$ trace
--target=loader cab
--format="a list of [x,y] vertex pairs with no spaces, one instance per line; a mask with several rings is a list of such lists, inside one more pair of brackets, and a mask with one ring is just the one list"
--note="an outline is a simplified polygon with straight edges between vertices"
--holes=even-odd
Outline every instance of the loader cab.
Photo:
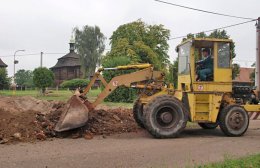
[[[201,38],[192,38],[194,39],[189,39],[177,46],[176,50],[178,53],[178,90],[189,92],[190,91],[214,91],[221,90],[230,91],[232,88],[232,78],[231,57],[230,46],[232,41],[228,39],[223,39]],[[203,52],[207,48],[209,56],[212,60],[212,69],[211,73],[207,74],[206,80],[200,80],[198,75],[199,70],[204,67],[198,67],[198,62],[204,60]],[[223,84],[225,87],[219,87],[219,83]]]

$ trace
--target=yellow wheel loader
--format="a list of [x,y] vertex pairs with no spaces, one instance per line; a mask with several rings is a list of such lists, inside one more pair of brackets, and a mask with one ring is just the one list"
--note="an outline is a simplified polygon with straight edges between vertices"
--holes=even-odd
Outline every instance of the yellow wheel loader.
[[[94,109],[106,97],[118,87],[122,86],[139,89],[139,97],[135,102],[133,108],[134,117],[139,126],[144,128],[156,138],[167,138],[176,137],[185,127],[188,121],[198,123],[203,129],[215,129],[218,125],[227,136],[240,136],[244,134],[248,128],[249,122],[248,112],[260,112],[260,106],[258,103],[258,94],[249,86],[241,86],[235,85],[232,81],[232,57],[230,49],[232,41],[228,39],[218,39],[194,38],[189,39],[177,46],[176,50],[178,53],[178,87],[174,89],[172,84],[166,84],[164,80],[164,73],[154,70],[152,65],[148,64],[121,66],[114,68],[100,68],[96,73],[89,84],[82,93],[77,91],[73,97],[69,100],[67,109],[62,115],[55,129],[59,132],[77,128],[85,125],[88,119],[88,112]],[[206,80],[199,80],[199,75],[197,65],[198,60],[202,60],[202,54],[204,49],[209,50],[213,63],[213,70],[211,74],[207,74]],[[105,87],[94,102],[89,102],[85,96],[98,77]],[[114,77],[111,81],[107,82],[102,76],[102,71],[111,70],[125,70],[127,69],[136,69],[135,72]]]

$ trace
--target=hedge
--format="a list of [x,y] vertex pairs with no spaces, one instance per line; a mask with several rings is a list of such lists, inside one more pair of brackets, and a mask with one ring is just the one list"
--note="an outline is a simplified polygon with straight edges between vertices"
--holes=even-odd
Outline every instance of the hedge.
[[68,88],[72,90],[76,90],[74,89],[81,87],[79,88],[83,88],[86,87],[89,83],[90,81],[86,79],[73,79],[71,80],[67,80],[61,83],[60,86],[60,87],[64,88]]

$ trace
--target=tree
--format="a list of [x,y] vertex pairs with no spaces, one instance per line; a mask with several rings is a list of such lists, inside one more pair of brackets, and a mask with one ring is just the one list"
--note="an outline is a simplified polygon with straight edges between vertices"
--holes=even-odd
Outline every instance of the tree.
[[232,79],[234,79],[239,75],[240,71],[240,65],[236,63],[232,64]]
[[[160,70],[167,72],[167,69],[169,61],[169,57],[167,53],[169,48],[168,41],[170,34],[169,30],[165,29],[163,25],[148,25],[141,21],[142,20],[138,20],[133,22],[125,24],[120,26],[115,30],[110,38],[111,49],[102,60],[102,65],[105,67],[112,67],[122,65],[131,64],[146,63],[150,63],[154,65],[155,69]],[[132,89],[128,88],[124,88],[120,87],[113,92],[106,100],[109,101],[115,101],[132,102],[136,95],[136,91]],[[108,72],[104,72],[104,78],[108,80],[112,79],[114,76],[132,72],[132,70],[126,70],[128,71]]]
[[76,50],[81,57],[81,61],[82,65],[81,66],[83,71],[83,75],[84,77],[92,75],[95,71],[96,66],[100,63],[101,58],[101,54],[102,54],[105,48],[105,37],[98,26],[94,26],[94,27],[86,25],[85,27],[84,25],[81,31],[78,27],[74,28],[75,42],[75,44]]
[[41,89],[41,91],[44,95],[46,88],[47,87],[48,87],[52,85],[54,81],[54,75],[52,71],[44,67],[43,68],[39,67],[41,68],[36,68],[33,72],[33,81],[35,86]]
[[125,56],[130,58],[130,63],[150,63],[154,65],[156,69],[163,70],[169,62],[169,57],[167,53],[169,48],[168,39],[169,41],[170,32],[167,28],[166,30],[163,25],[148,25],[140,20],[136,21],[119,26],[116,31],[115,30],[110,38],[111,50],[107,55],[108,57],[112,57]]
[[32,87],[33,85],[33,75],[32,71],[28,70],[21,69],[20,71],[19,69],[15,75],[15,83],[20,86],[23,87]]
[[176,58],[173,62],[173,64],[169,64],[169,71],[166,75],[166,78],[167,82],[173,83],[174,87],[177,88],[178,80],[178,58]]
[[255,80],[255,71],[256,63],[255,62],[250,66],[255,69],[253,71],[250,75],[250,79],[253,83]]
[[0,68],[0,88],[1,90],[7,88],[8,88],[8,87],[10,84],[10,80],[7,75],[7,71],[6,68]]
[[[131,88],[119,87],[110,94],[105,100],[105,101],[116,102],[134,102],[132,101],[136,98],[136,94],[137,92],[135,89]],[[107,59],[103,60],[103,67],[115,67],[121,65],[126,65],[130,64],[130,60],[128,57],[124,56],[120,56],[118,57],[114,57]],[[130,73],[134,71],[135,70],[124,70],[116,71],[110,70],[112,71],[105,71],[104,70],[103,75],[106,81],[110,81],[113,77],[124,74]]]
[[208,37],[207,34],[203,33],[205,32],[201,32],[197,34],[190,34],[192,33],[187,34],[187,37],[182,39],[182,41],[184,41],[191,38],[196,38],[194,37],[199,38],[207,38]]

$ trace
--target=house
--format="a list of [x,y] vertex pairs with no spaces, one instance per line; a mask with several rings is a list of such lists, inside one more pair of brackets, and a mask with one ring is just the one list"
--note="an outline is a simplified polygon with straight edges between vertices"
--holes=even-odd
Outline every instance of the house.
[[4,63],[0,57],[0,68],[6,68],[7,66],[8,65]]
[[250,77],[251,74],[254,73],[254,68],[250,68],[240,67],[240,72],[237,77],[233,80],[233,83],[235,83],[239,85],[247,85],[252,86],[254,85],[254,81],[251,80]]
[[79,56],[76,52],[75,54],[75,43],[72,39],[69,44],[70,48],[70,52],[62,57],[57,59],[59,60],[58,61],[55,66],[51,67],[50,69],[53,71],[54,75],[55,86],[59,86],[63,81],[77,78],[81,78],[83,75],[83,74],[81,70],[80,55]]

